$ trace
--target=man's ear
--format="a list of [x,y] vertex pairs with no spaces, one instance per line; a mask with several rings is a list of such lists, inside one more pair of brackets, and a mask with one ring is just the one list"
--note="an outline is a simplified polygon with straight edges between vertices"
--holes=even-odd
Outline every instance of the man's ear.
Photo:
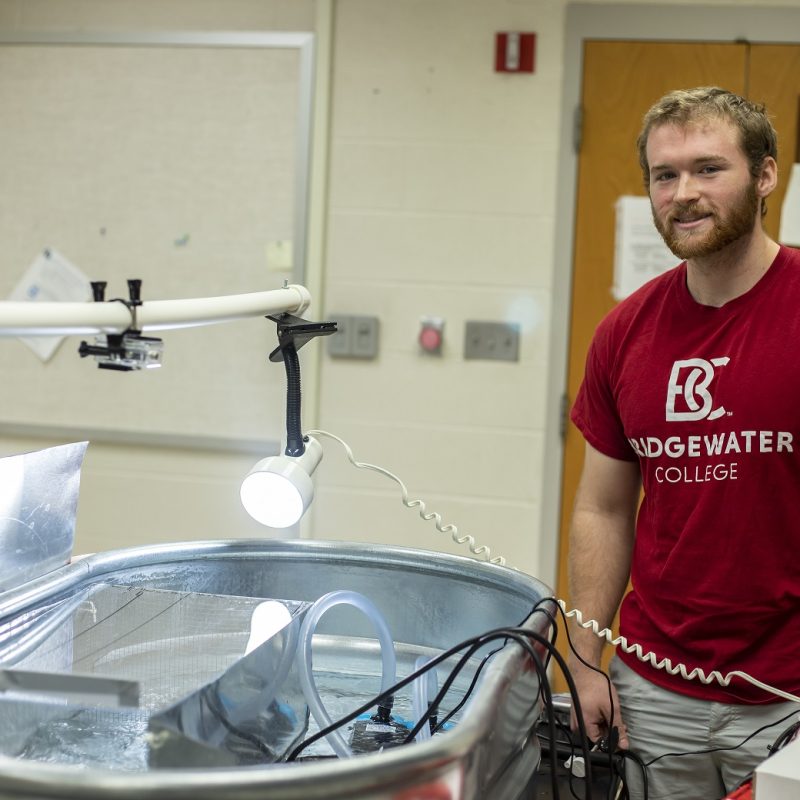
[[777,186],[778,178],[778,171],[777,164],[774,158],[770,156],[766,156],[762,163],[760,173],[756,181],[756,191],[759,197],[765,198],[771,194]]

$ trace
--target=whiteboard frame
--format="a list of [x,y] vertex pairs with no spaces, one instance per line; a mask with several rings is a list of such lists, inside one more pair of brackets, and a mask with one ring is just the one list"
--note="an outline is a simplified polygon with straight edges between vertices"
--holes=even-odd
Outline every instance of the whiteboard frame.
[[313,32],[196,32],[184,31],[120,32],[52,32],[0,31],[0,45],[109,46],[144,47],[237,48],[296,49],[299,55],[298,114],[295,145],[296,149],[295,188],[292,251],[293,255],[292,282],[298,284],[306,283],[309,217],[310,173],[314,94],[315,54],[315,37]]
[[[299,57],[298,112],[296,133],[295,204],[293,219],[293,256],[292,283],[305,284],[307,270],[312,136],[314,97],[315,57],[315,35],[311,32],[197,32],[191,31],[99,32],[0,31],[0,45],[109,46],[143,47],[254,48],[296,49]],[[70,427],[29,424],[0,423],[0,437],[16,437],[59,440],[79,438],[108,443],[170,448],[174,447],[243,453],[277,451],[280,443],[269,440],[257,441],[234,438],[198,435],[171,435],[99,429],[80,426]]]

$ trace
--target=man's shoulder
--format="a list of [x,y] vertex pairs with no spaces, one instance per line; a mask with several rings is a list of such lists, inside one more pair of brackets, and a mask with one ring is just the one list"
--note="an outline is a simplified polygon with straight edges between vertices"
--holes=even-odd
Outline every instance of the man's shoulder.
[[793,246],[781,245],[779,256],[785,258],[787,263],[791,264],[793,268],[800,268],[800,248]]
[[625,326],[629,324],[643,313],[647,314],[653,306],[668,302],[671,294],[685,277],[685,261],[651,279],[619,302],[614,308],[610,310],[601,322],[599,327],[612,329],[620,325]]

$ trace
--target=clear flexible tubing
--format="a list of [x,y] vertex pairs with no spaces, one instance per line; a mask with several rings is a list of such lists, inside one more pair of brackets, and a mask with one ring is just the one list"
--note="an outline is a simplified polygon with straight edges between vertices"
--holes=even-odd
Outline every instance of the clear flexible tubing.
[[[438,692],[438,683],[436,669],[432,668],[412,682],[412,703],[415,725],[427,714],[430,702],[435,698]],[[430,725],[426,724],[421,727],[415,739],[419,742],[430,739],[432,735]],[[431,659],[425,656],[418,656],[413,667],[415,672],[426,666]]]
[[336,435],[320,430],[311,430],[306,433],[315,436],[322,436],[330,438],[338,442],[344,449],[347,457],[351,464],[357,468],[376,472],[389,478],[399,485],[402,495],[402,502],[408,509],[418,508],[420,517],[426,521],[433,520],[437,530],[442,533],[450,533],[453,541],[461,545],[467,545],[471,553],[475,556],[482,556],[487,562],[503,566],[506,562],[502,556],[492,557],[490,547],[483,545],[477,545],[475,539],[470,535],[459,535],[457,527],[452,524],[442,525],[442,516],[435,512],[428,512],[424,501],[420,499],[410,500],[407,488],[400,478],[385,468],[375,465],[356,461],[349,445]]
[[[717,670],[707,673],[699,668],[691,669],[681,663],[674,665],[669,658],[658,659],[657,655],[651,651],[645,652],[640,644],[630,644],[624,636],[613,638],[613,633],[607,628],[602,628],[596,620],[584,621],[582,611],[575,609],[568,611],[563,599],[557,601],[567,617],[574,618],[581,627],[592,630],[599,638],[604,639],[613,646],[618,646],[627,653],[635,655],[639,660],[657,669],[662,669],[672,675],[678,675],[687,680],[697,679],[706,684],[715,682],[724,687],[728,686],[734,677],[738,677],[767,692],[786,700],[800,703],[800,697],[786,692],[762,682],[742,671],[732,671],[724,675]],[[382,467],[356,461],[349,445],[336,435],[320,430],[311,430],[309,434],[328,437],[340,443],[345,450],[348,460],[356,467],[377,472],[390,478],[401,487],[403,504],[408,508],[419,507],[420,517],[427,521],[434,519],[437,530],[444,533],[452,532],[452,540],[460,544],[467,544],[472,554],[476,556],[483,555],[485,559],[491,563],[507,567],[506,561],[502,556],[492,557],[490,549],[486,546],[476,546],[474,538],[468,535],[458,537],[458,528],[452,524],[441,526],[441,516],[434,512],[426,512],[426,504],[421,500],[408,500],[408,491],[400,478]]]
[[[322,730],[333,723],[323,705],[313,677],[312,650],[312,639],[320,618],[332,607],[343,604],[350,605],[361,611],[371,620],[377,632],[381,649],[382,667],[381,693],[386,692],[396,683],[396,659],[393,640],[385,620],[373,603],[366,597],[356,592],[348,590],[341,590],[328,593],[317,600],[306,613],[300,632],[298,655],[298,670],[300,683],[311,713]],[[352,757],[352,750],[338,730],[334,729],[327,734],[326,739],[336,754],[341,758]]]

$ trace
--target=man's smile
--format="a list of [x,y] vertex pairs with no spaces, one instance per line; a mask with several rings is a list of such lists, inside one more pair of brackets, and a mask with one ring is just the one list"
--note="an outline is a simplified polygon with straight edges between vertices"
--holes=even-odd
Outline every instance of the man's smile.
[[713,217],[712,212],[695,212],[685,212],[677,214],[673,214],[672,220],[676,227],[682,230],[691,230],[701,226],[704,221]]

